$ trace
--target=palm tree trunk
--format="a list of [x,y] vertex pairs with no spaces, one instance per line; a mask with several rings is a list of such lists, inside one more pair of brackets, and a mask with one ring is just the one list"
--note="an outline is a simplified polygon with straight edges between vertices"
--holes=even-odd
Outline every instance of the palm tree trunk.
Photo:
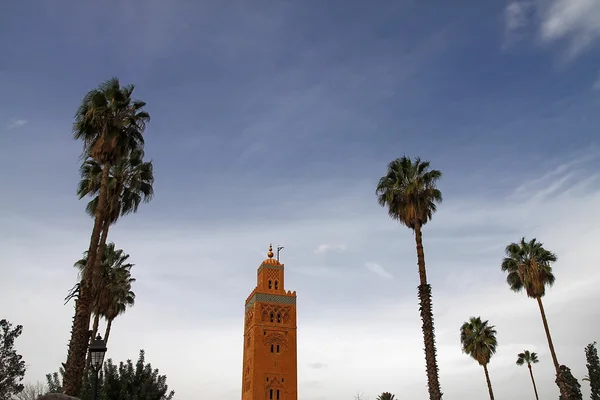
[[98,331],[99,326],[99,322],[100,316],[98,312],[97,314],[95,314],[92,333],[92,338],[95,338]]
[[418,292],[420,303],[420,313],[422,321],[422,328],[424,339],[426,364],[429,394],[430,400],[442,400],[442,394],[439,382],[438,371],[439,373],[436,357],[435,337],[433,320],[431,286],[427,283],[424,254],[422,242],[422,237],[421,228],[418,224],[415,228],[415,233],[417,252],[420,281],[418,288]]
[[[106,243],[110,224],[108,221],[104,221],[102,228],[101,235],[98,248],[98,253],[100,256],[96,258],[96,262],[95,269],[98,273],[98,282],[102,282],[101,280],[102,278],[100,274],[102,273],[102,263],[104,254],[106,247]],[[103,293],[103,287],[98,287],[98,294]],[[103,300],[98,297],[97,301],[98,303]]]
[[528,364],[528,366],[532,382],[536,398],[536,400],[539,400],[538,394],[534,378],[532,371],[532,369],[531,364]]
[[494,396],[492,388],[491,382],[487,368],[487,366],[485,363],[483,366],[485,374],[487,384],[490,398],[490,400],[494,400]]
[[422,235],[421,226],[417,225],[415,228],[415,234],[417,253],[418,262],[418,266],[420,281],[420,285],[427,285],[427,280],[425,262],[423,246],[422,241]]
[[552,358],[557,374],[560,373],[559,365],[553,344],[549,328],[544,309],[542,301],[540,297],[536,298],[540,310],[543,323],[546,335],[550,350]]
[[108,342],[108,341],[110,333],[113,320],[114,319],[108,319],[107,325],[104,337],[105,346]]
[[89,338],[89,329],[93,297],[92,284],[95,275],[94,266],[96,266],[96,260],[101,231],[103,226],[107,195],[107,189],[109,178],[109,164],[105,163],[103,167],[102,178],[99,195],[99,199],[96,211],[95,220],[88,251],[88,256],[86,266],[83,272],[82,282],[78,301],[76,303],[76,309],[66,363],[64,385],[64,393],[73,396],[77,396],[81,390],[83,374],[85,369],[86,357]]
[[561,377],[560,365],[559,365],[553,344],[551,336],[543,305],[541,297],[536,298],[539,307],[543,323],[549,346],[553,362],[556,370],[557,382],[562,398],[567,399],[569,398],[569,394],[568,390],[564,385],[564,383]]

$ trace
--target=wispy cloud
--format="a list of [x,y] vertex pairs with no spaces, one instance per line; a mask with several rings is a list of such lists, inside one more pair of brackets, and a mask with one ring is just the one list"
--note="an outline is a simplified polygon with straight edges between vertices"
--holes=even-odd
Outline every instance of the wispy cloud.
[[596,0],[547,0],[545,6],[541,11],[542,18],[540,29],[540,33],[543,40],[549,42],[553,42],[564,39],[568,41],[568,57],[575,57],[600,38],[600,2]]
[[[181,398],[193,398],[199,384],[207,397],[234,399],[239,386],[239,371],[230,367],[241,363],[240,339],[244,300],[255,283],[257,266],[265,255],[255,253],[276,236],[293,245],[286,246],[286,289],[297,290],[301,333],[298,356],[302,391],[308,399],[324,395],[324,389],[301,382],[327,382],[328,398],[336,398],[357,387],[372,397],[384,389],[409,394],[411,399],[426,400],[422,336],[416,296],[416,258],[411,231],[398,228],[373,201],[372,190],[364,190],[364,195],[345,200],[357,213],[351,218],[335,214],[327,203],[314,205],[313,210],[329,217],[319,220],[321,231],[303,218],[292,218],[284,227],[273,223],[259,226],[252,219],[217,230],[204,226],[138,226],[135,217],[127,218],[114,229],[111,239],[130,254],[136,266],[136,293],[140,302],[116,322],[109,355],[116,361],[135,357],[138,348],[146,348],[148,359],[165,373]],[[486,394],[484,379],[467,386],[460,383],[481,372],[477,364],[461,353],[456,329],[470,315],[480,315],[498,327],[500,347],[491,364],[500,395],[510,399],[531,388],[526,376],[515,375],[514,352],[530,347],[540,354],[539,374],[541,398],[558,396],[536,303],[509,290],[499,266],[503,246],[524,236],[537,238],[560,256],[555,268],[558,283],[546,294],[546,309],[561,362],[572,367],[575,376],[585,375],[585,359],[581,347],[591,340],[599,328],[588,306],[597,296],[599,254],[594,250],[600,234],[595,223],[600,192],[597,182],[588,181],[595,160],[566,162],[546,173],[546,182],[534,179],[519,183],[521,194],[537,200],[526,202],[497,197],[481,200],[468,193],[443,204],[431,223],[426,226],[425,246],[429,276],[432,284],[442,386],[449,400],[475,397],[472,392]],[[43,218],[30,218],[27,213],[3,215],[3,225],[16,227],[0,237],[0,265],[20,265],[3,274],[0,303],[14,302],[23,306],[7,310],[6,317],[26,326],[18,345],[30,367],[27,379],[40,380],[64,361],[64,346],[52,346],[42,358],[38,332],[45,327],[46,343],[64,343],[67,338],[73,310],[60,301],[77,274],[69,267],[87,246],[89,220],[83,212],[75,225],[61,228]],[[331,243],[332,236],[348,244],[349,249],[334,260],[343,273],[333,279],[299,273],[314,264],[314,249],[321,243]],[[576,183],[589,182],[576,193],[557,189],[556,196],[536,196],[547,182],[580,169]],[[365,269],[382,277],[375,288],[365,286]],[[357,263],[357,257],[369,253],[378,248],[377,262]],[[180,367],[194,361],[199,353],[205,356],[194,371]],[[337,195],[346,184],[331,189],[331,204],[341,204]],[[322,193],[321,185],[301,188],[308,193]],[[477,232],[476,239],[455,232]],[[317,360],[328,368],[310,368]],[[164,322],[158,327],[154,324],[157,313]],[[172,265],[166,278],[164,264]],[[398,266],[388,271],[381,265]],[[263,212],[255,217],[264,222]],[[574,333],[570,326],[582,326]],[[33,246],[39,251],[25,251]],[[214,352],[215,348],[232,350]]]
[[[445,9],[444,14],[420,1],[382,2],[378,7],[363,8],[360,2],[345,2],[340,10],[313,1],[250,5],[244,1],[131,0],[119,8],[112,33],[126,39],[111,47],[84,34],[116,11],[102,2],[78,2],[76,7],[46,6],[42,13],[29,12],[36,0],[19,0],[1,18],[15,34],[0,36],[0,45],[13,52],[3,61],[2,85],[7,94],[0,101],[0,169],[9,170],[0,203],[0,228],[0,265],[16,266],[1,271],[0,304],[13,304],[2,316],[25,326],[16,346],[29,366],[26,381],[41,380],[63,362],[74,308],[61,302],[77,275],[71,264],[88,248],[91,223],[73,194],[80,146],[68,133],[75,107],[83,94],[113,70],[127,83],[135,83],[154,118],[149,129],[147,155],[156,159],[156,199],[116,225],[108,238],[129,253],[134,264],[136,305],[115,322],[108,356],[117,361],[135,358],[142,347],[181,399],[207,398],[240,399],[244,301],[256,283],[256,273],[270,242],[286,245],[280,257],[286,268],[285,289],[298,291],[299,390],[304,400],[351,398],[358,388],[373,400],[384,389],[414,400],[427,400],[422,334],[417,295],[418,276],[413,232],[390,219],[375,200],[373,187],[389,160],[403,153],[423,156],[443,171],[444,202],[424,231],[425,254],[433,295],[441,381],[446,400],[482,398],[488,393],[479,365],[460,352],[457,328],[470,315],[480,315],[498,327],[500,346],[489,367],[500,398],[517,398],[532,391],[526,370],[516,370],[514,356],[525,347],[541,354],[537,372],[541,398],[558,398],[546,342],[536,303],[509,290],[498,264],[507,243],[534,236],[558,254],[556,285],[544,297],[559,359],[578,376],[586,375],[583,348],[600,330],[591,305],[597,303],[600,182],[598,159],[569,161],[564,151],[589,146],[599,119],[588,89],[596,76],[579,76],[595,67],[580,65],[558,75],[540,57],[499,57],[494,47],[499,12],[506,5],[506,34],[516,41],[526,38],[551,48],[570,44],[582,30],[549,28],[542,36],[543,21],[549,20],[555,0],[534,0],[497,4],[484,1]],[[37,118],[46,122],[43,130],[24,128],[2,135],[11,117],[27,118],[32,96],[45,105]],[[71,77],[58,82],[43,80],[50,73]],[[564,20],[572,27],[592,14]],[[582,0],[562,0],[568,9]],[[68,62],[78,53],[81,63]]]
[[7,126],[8,129],[13,129],[21,127],[27,124],[28,122],[28,120],[22,119],[18,119],[16,120],[12,120]]
[[533,1],[513,1],[506,7],[504,16],[505,22],[505,41],[503,47],[506,48],[518,41],[524,36],[524,32],[529,25],[530,21],[530,13],[533,7]]
[[336,245],[328,244],[319,244],[315,251],[316,254],[323,254],[328,252],[337,250],[341,251],[346,249],[346,245],[342,244],[334,244]]
[[542,42],[546,44],[565,41],[567,45],[566,59],[573,59],[594,44],[600,39],[600,2],[593,0],[518,0],[510,2],[505,11],[505,25],[508,37],[512,38],[526,28],[534,28],[530,30],[537,32]]
[[309,367],[312,369],[322,369],[327,367],[327,364],[319,362],[317,362],[309,364]]
[[[586,185],[597,178],[599,175],[589,171],[592,165],[600,159],[600,155],[593,152],[587,152],[585,154],[557,166],[553,169],[539,177],[534,178],[518,186],[508,198],[509,200],[524,201],[532,203],[542,202],[554,195],[562,195],[568,190]],[[587,179],[582,179],[583,175]]]
[[367,262],[366,264],[365,262],[365,267],[370,271],[379,276],[383,278],[389,279],[393,279],[393,275],[387,271],[384,267],[377,263],[371,262]]

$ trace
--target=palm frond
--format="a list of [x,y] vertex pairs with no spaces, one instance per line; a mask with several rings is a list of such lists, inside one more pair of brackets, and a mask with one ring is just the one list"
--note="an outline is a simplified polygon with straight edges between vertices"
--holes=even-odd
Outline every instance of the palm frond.
[[429,221],[437,210],[437,205],[443,201],[442,193],[437,187],[437,182],[443,174],[437,170],[430,170],[430,163],[417,157],[413,160],[404,156],[393,161],[388,164],[386,173],[378,182],[376,192],[379,204],[383,207],[387,207],[389,216],[412,229],[418,225],[422,226]]
[[496,353],[497,347],[496,331],[494,326],[489,325],[489,321],[482,321],[480,317],[471,317],[468,321],[463,324],[460,329],[460,338],[462,351],[476,360],[480,365],[484,365],[488,364],[492,356]]
[[546,286],[552,286],[556,280],[552,270],[551,264],[557,261],[557,256],[553,253],[543,247],[543,244],[534,238],[527,242],[524,237],[517,243],[510,243],[505,249],[505,256],[502,261],[501,266],[501,270],[507,273],[507,282],[510,288],[514,291],[519,292],[524,289],[529,297],[536,298],[544,296]]

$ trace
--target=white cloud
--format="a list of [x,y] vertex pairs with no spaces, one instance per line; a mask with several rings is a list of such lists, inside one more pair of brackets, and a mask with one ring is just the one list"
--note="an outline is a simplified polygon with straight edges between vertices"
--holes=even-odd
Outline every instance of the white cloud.
[[16,120],[12,120],[7,126],[8,129],[13,129],[21,127],[27,124],[29,122],[26,120],[22,119],[18,119]]
[[383,278],[389,279],[393,279],[393,275],[390,273],[383,267],[379,264],[372,262],[368,262],[364,265],[368,270]]
[[342,244],[335,245],[327,244],[322,244],[318,245],[315,251],[316,254],[322,254],[335,250],[344,250],[346,249],[346,245]]
[[[293,219],[282,225],[268,222],[258,228],[253,221],[215,230],[211,227],[139,226],[136,221],[152,219],[151,215],[124,218],[113,230],[110,238],[131,255],[136,277],[136,306],[115,322],[108,355],[117,361],[135,358],[140,347],[147,350],[147,360],[168,376],[168,383],[181,399],[207,398],[240,399],[243,303],[255,283],[256,268],[265,256],[256,253],[274,239],[285,244],[286,289],[298,291],[299,346],[298,351],[300,397],[306,400],[325,398],[350,398],[358,390],[373,399],[384,390],[416,400],[427,399],[421,327],[416,290],[418,280],[413,233],[390,220],[373,199],[372,188],[365,188],[364,195],[343,200],[356,211],[353,218],[337,215],[326,203],[319,212],[330,217],[316,221]],[[598,227],[600,194],[598,181],[590,180],[589,161],[565,163],[540,180],[523,181],[515,196],[487,198],[464,197],[446,201],[424,231],[424,245],[429,279],[432,285],[441,382],[445,400],[486,397],[487,391],[482,369],[459,350],[458,327],[471,316],[481,316],[497,327],[500,346],[489,367],[497,398],[518,398],[532,390],[527,371],[514,365],[517,353],[525,348],[538,352],[541,361],[534,368],[541,398],[559,397],[536,302],[509,290],[499,266],[504,245],[523,236],[536,237],[560,256],[554,270],[558,280],[544,300],[559,361],[569,366],[578,379],[586,374],[584,346],[597,339],[599,323],[592,305],[597,302],[600,255],[596,250],[600,235]],[[45,373],[56,370],[65,357],[73,306],[62,306],[62,299],[77,275],[71,265],[87,246],[90,222],[83,212],[73,227],[68,220],[58,224],[49,217],[19,215],[10,207],[0,207],[11,212],[0,214],[0,226],[11,226],[10,232],[0,232],[0,264],[4,267],[0,287],[0,304],[8,304],[2,315],[25,329],[16,346],[29,366],[27,381],[43,380]],[[349,249],[325,265],[315,265],[314,249],[333,240],[346,243]],[[376,279],[364,266],[371,255],[376,248],[378,265],[393,266],[394,280]],[[551,195],[540,195],[549,183],[560,180],[577,170],[576,182],[555,188]],[[329,276],[302,273],[305,268],[332,271]]]
[[600,38],[600,3],[596,0],[552,0],[547,2],[547,6],[542,12],[542,20],[540,30],[542,39],[548,42],[551,42],[563,39],[567,39],[569,43],[569,56],[575,56]]
[[600,39],[600,3],[596,0],[530,0],[528,1],[513,1],[505,8],[505,24],[508,37],[527,27],[533,27],[538,33],[539,37],[543,43],[552,43],[566,40],[567,46],[567,60],[575,57]]

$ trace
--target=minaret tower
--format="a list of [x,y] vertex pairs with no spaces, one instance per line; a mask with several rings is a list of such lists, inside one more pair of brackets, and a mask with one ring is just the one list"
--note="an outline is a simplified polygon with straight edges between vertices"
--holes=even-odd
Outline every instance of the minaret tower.
[[268,252],[268,258],[263,261],[257,270],[257,286],[246,300],[245,309],[242,384],[242,400],[297,400],[297,336],[296,313],[296,292],[284,291],[284,266],[274,256],[271,245]]

